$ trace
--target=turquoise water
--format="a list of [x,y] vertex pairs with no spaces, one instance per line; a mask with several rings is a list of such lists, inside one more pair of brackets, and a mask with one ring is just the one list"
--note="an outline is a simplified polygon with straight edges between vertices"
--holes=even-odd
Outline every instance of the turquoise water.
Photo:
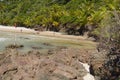
[[[49,37],[34,35],[28,34],[18,33],[4,32],[0,32],[0,51],[6,50],[5,49],[5,47],[11,44],[14,44],[15,43],[19,45],[24,45],[24,47],[19,49],[18,50],[26,52],[26,51],[30,51],[36,49],[37,47],[37,50],[44,51],[51,49],[55,49],[60,46],[69,47],[80,48],[88,44],[82,44],[83,42],[81,43],[80,41],[76,40],[65,39],[59,38]],[[47,42],[47,46],[46,44]]]

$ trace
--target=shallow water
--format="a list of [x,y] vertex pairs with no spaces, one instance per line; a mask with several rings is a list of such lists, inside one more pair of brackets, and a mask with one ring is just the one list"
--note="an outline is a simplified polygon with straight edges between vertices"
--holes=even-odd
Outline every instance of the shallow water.
[[[86,46],[89,48],[90,43],[85,43],[84,41],[82,42],[78,40],[63,39],[61,38],[48,37],[35,35],[27,34],[20,33],[4,32],[0,31],[0,51],[2,51],[6,48],[5,47],[11,44],[14,44],[15,43],[19,45],[20,43],[20,45],[24,45],[24,47],[20,49],[18,49],[18,50],[26,52],[27,51],[33,50],[33,48],[36,48],[41,51],[45,51],[51,49],[55,49],[59,46],[69,47],[76,48],[80,48]],[[46,42],[47,44],[47,45],[45,44]]]
[[0,42],[5,41],[7,39],[5,38],[0,38]]

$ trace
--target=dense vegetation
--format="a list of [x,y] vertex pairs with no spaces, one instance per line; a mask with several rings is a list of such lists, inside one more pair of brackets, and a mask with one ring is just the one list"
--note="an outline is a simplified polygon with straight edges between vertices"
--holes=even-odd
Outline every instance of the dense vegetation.
[[113,14],[114,17],[110,17],[109,15],[105,18],[107,19],[102,20],[101,29],[99,29],[101,33],[100,33],[99,37],[100,37],[99,41],[100,43],[98,47],[99,50],[97,51],[103,51],[103,53],[106,53],[106,57],[107,55],[105,62],[101,68],[98,69],[100,69],[100,73],[98,70],[99,73],[96,75],[100,74],[99,75],[101,78],[101,80],[120,80],[120,16],[115,10]]
[[[105,18],[111,11],[115,10],[119,12],[120,10],[119,11],[120,4],[119,6],[120,1],[118,0],[0,0],[0,24],[5,25],[14,25],[15,22],[18,26],[24,26],[33,28],[34,27],[41,27],[46,30],[49,30],[66,32],[69,34],[78,34],[82,35],[87,31],[92,31],[92,33],[97,34],[99,34],[99,31],[97,31],[101,22],[101,20]],[[97,29],[94,31],[92,30]]]

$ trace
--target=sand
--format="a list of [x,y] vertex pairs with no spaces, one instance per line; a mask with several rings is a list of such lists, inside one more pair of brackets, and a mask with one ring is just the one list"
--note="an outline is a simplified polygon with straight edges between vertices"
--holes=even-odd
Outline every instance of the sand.
[[36,31],[33,29],[31,29],[23,27],[18,27],[10,26],[6,26],[0,25],[0,31],[12,32],[21,33],[26,33],[38,35],[43,36],[55,37],[62,38],[73,39],[77,39],[80,40],[78,39],[82,40],[80,39],[84,40],[88,38],[86,37],[81,36],[67,35],[57,32],[49,31]]
[[10,26],[6,26],[0,25],[0,31],[15,32],[19,32],[28,33],[35,33],[35,30],[22,27],[18,27]]

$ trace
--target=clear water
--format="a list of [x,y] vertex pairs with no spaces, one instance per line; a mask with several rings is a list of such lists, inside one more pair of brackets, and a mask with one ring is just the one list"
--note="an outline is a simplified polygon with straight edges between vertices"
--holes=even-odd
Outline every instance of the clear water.
[[[64,39],[60,38],[48,37],[35,35],[27,34],[19,33],[3,32],[0,31],[0,51],[6,50],[5,49],[5,47],[11,44],[14,44],[15,43],[19,45],[24,45],[24,47],[18,50],[23,51],[24,51],[24,52],[33,50],[33,47],[37,47],[39,49],[37,50],[44,51],[51,49],[54,49],[58,47],[59,46],[71,47],[80,48],[88,45],[90,43],[85,43],[83,42],[85,41],[81,42],[77,40]],[[47,43],[51,45],[46,46],[48,45],[44,45],[44,43]]]

